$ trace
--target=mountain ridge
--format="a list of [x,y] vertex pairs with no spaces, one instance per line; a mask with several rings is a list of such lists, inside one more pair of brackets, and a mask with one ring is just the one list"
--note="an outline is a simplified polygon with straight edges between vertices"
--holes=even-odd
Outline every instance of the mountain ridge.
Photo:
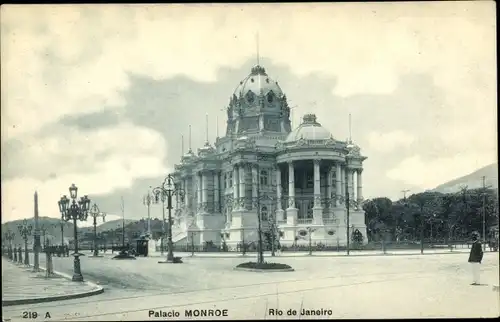
[[483,184],[482,178],[485,177],[485,186],[491,188],[498,189],[498,163],[496,162],[478,169],[468,174],[449,181],[439,185],[430,191],[436,192],[447,193],[452,193],[460,191],[461,188],[465,186],[470,189],[474,189],[481,188]]

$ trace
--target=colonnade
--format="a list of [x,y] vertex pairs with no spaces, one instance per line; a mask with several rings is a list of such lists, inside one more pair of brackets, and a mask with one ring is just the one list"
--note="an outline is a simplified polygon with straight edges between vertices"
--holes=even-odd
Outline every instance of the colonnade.
[[[220,186],[221,170],[203,170],[195,173],[191,178],[183,177],[180,182],[181,188],[185,191],[184,208],[189,210],[194,196],[196,194],[196,213],[203,213],[212,212],[221,214],[221,190]],[[362,190],[362,169],[349,167],[344,162],[328,163],[326,194],[330,207],[341,207],[345,196],[347,187],[351,200],[355,199],[359,202],[363,201]],[[271,174],[270,168],[264,168],[260,169],[258,164],[252,163],[239,163],[233,165],[232,174],[232,210],[241,210],[245,208],[246,194],[246,181],[247,169],[251,170],[252,198],[258,198],[259,170],[267,170]],[[314,209],[321,209],[322,205],[320,177],[322,159],[313,159],[314,177]],[[293,161],[287,162],[288,170],[288,209],[296,209],[295,178],[295,167]],[[282,175],[280,166],[275,163],[274,170],[276,177],[276,200],[281,201],[283,196],[282,185]],[[284,209],[281,202],[276,202],[276,211],[282,213]],[[209,182],[212,182],[213,194],[209,201]],[[355,172],[357,181],[355,195],[354,191],[354,178]],[[271,181],[270,174],[267,180]],[[335,194],[332,193],[335,186]],[[213,204],[213,208],[209,205]]]
[[[335,166],[335,196],[341,196],[345,197],[346,193],[346,181],[350,197],[355,199],[359,202],[363,201],[362,190],[362,169],[358,168],[351,168],[341,163],[336,163]],[[313,160],[314,168],[314,208],[321,208],[321,196],[320,173],[321,160],[316,159]],[[295,170],[293,160],[288,163],[288,208],[295,208]],[[327,194],[328,198],[332,198],[333,194],[333,188],[332,184],[334,166],[329,165],[327,175]],[[281,183],[281,171],[280,167],[276,167],[277,193],[277,198],[280,200],[282,196]],[[354,193],[354,174],[357,173],[357,190],[355,195]],[[341,198],[335,198],[335,203],[330,203],[337,207],[341,206]],[[278,209],[281,210],[281,204],[278,202]]]

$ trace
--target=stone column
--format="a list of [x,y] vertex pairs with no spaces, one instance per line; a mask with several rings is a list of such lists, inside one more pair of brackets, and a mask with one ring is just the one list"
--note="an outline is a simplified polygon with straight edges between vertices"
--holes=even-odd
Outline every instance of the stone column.
[[346,170],[345,165],[342,165],[341,168],[341,194],[344,199],[345,199],[346,195]]
[[252,176],[252,209],[256,209],[256,203],[258,196],[258,178],[258,165],[256,164],[252,164],[251,170]]
[[184,205],[187,211],[189,209],[190,205],[189,201],[191,196],[190,192],[188,188],[189,188],[188,184],[188,180],[187,177],[184,177],[183,184],[183,188],[185,193],[184,200]]
[[326,176],[327,184],[326,201],[327,199],[328,208],[332,208],[334,204],[333,205],[332,198],[333,188],[332,184],[333,174],[332,176],[333,170],[332,172],[332,167],[331,164],[328,168],[328,171]]
[[323,209],[321,204],[320,175],[320,166],[321,160],[319,159],[315,159],[313,160],[314,168],[314,195],[313,218],[313,223],[316,224],[322,224]]
[[355,200],[354,198],[358,196],[357,195],[355,192],[354,185],[354,181],[355,171],[356,170],[352,169],[350,171],[350,179],[351,183],[350,188],[351,190],[351,194],[353,197],[353,200]]
[[340,163],[336,163],[336,191],[335,196],[336,194],[335,206],[339,208],[340,204],[339,198],[342,194],[342,174],[341,167]]
[[276,202],[276,221],[279,222],[283,222],[284,220],[284,211],[282,208],[282,190],[281,173],[281,169],[278,163],[275,165],[276,179],[277,194],[276,197],[277,201]]
[[357,172],[357,199],[358,203],[362,201],[363,200],[362,189],[362,169],[358,169]]
[[288,162],[289,174],[289,194],[288,207],[291,208],[295,208],[295,194],[294,175],[294,167],[293,162]]
[[238,169],[238,165],[234,165],[233,172],[233,209],[239,209],[239,187],[238,185],[239,181],[238,177],[239,173]]
[[207,213],[208,211],[208,176],[207,178],[208,173],[207,172],[203,172],[201,173],[202,191],[202,205],[203,213]]
[[215,171],[213,172],[214,190],[214,201],[213,199],[214,205],[214,213],[219,213],[221,212],[220,207],[220,192],[219,175],[219,171]]
[[244,209],[245,207],[245,199],[246,195],[245,192],[245,167],[244,165],[240,165],[239,170],[239,193],[240,205],[240,209]]
[[352,169],[348,168],[346,168],[347,180],[347,186],[350,200],[354,200],[355,197],[353,191],[353,173]]
[[[180,208],[180,204],[179,200],[180,200],[179,194],[175,194],[175,212],[176,214],[179,208]],[[182,188],[182,184],[179,180],[179,182],[174,184],[174,186],[176,186],[180,188],[181,190]]]
[[201,212],[202,206],[202,178],[200,173],[196,173],[196,178],[197,196],[197,212]]
[[321,200],[320,181],[320,166],[321,160],[317,159],[313,159],[314,169],[314,208],[321,208]]
[[292,225],[296,225],[297,223],[298,210],[295,205],[295,194],[294,171],[294,166],[292,161],[288,161],[289,179],[289,195],[287,213],[287,224]]

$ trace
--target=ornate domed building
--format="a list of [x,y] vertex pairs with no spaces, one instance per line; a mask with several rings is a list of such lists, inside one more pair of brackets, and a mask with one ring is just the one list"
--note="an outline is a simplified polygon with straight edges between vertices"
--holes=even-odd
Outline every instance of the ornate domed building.
[[[216,139],[214,147],[208,142],[194,154],[191,149],[183,156],[174,173],[176,184],[184,190],[185,196],[183,200],[178,199],[173,228],[173,241],[178,244],[212,242],[219,246],[223,239],[228,247],[235,248],[243,242],[255,242],[258,238],[258,226],[267,235],[272,231],[279,231],[281,245],[308,243],[310,237],[313,244],[336,245],[345,245],[347,240],[347,229],[366,240],[365,214],[359,205],[362,201],[362,163],[367,158],[361,155],[359,147],[349,142],[335,140],[327,129],[321,126],[314,114],[305,115],[301,124],[295,129],[291,130],[290,111],[286,97],[277,82],[270,78],[262,66],[254,66],[249,75],[239,83],[227,106],[227,119],[226,136]],[[346,208],[346,196],[351,200]],[[347,221],[348,207],[350,216]]]

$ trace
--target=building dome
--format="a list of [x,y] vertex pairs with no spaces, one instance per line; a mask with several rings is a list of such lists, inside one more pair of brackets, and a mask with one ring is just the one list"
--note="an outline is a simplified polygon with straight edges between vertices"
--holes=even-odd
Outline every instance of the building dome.
[[253,99],[252,95],[268,95],[271,91],[276,97],[281,97],[283,93],[280,87],[277,82],[271,79],[267,74],[264,68],[259,65],[252,68],[251,73],[244,79],[240,83],[235,90],[234,94],[237,97],[244,97],[251,102]]
[[332,135],[328,130],[321,126],[321,124],[316,121],[316,114],[306,114],[303,118],[303,122],[287,136],[285,142],[293,142],[297,141],[301,139],[308,140],[328,140],[332,139]]

